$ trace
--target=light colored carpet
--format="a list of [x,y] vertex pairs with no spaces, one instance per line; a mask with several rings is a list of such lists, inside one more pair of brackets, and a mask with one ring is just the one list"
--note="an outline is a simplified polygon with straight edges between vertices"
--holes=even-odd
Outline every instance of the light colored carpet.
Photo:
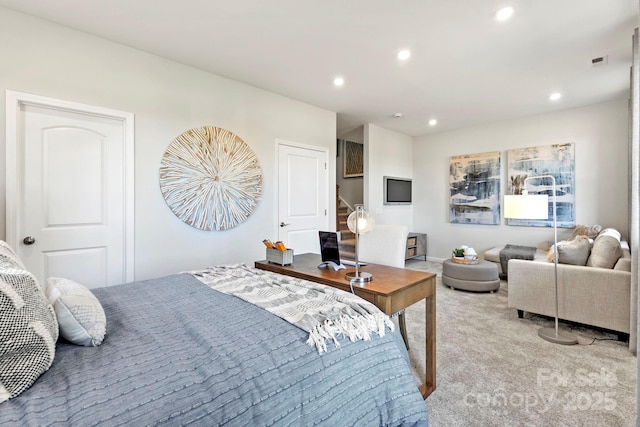
[[[636,358],[629,352],[627,343],[616,341],[614,335],[593,329],[560,323],[561,330],[570,330],[579,338],[579,345],[567,346],[550,343],[538,337],[537,330],[541,327],[554,327],[553,319],[527,314],[524,319],[518,319],[516,311],[507,307],[507,283],[503,281],[497,293],[477,293],[454,290],[441,284],[441,263],[411,260],[407,262],[407,268],[437,273],[436,298],[437,324],[436,328],[437,388],[425,401],[430,413],[430,425],[435,426],[634,426],[636,417]],[[424,301],[407,308],[406,321],[411,348],[409,352],[414,371],[424,377]],[[598,340],[589,345],[595,337],[610,340]]]

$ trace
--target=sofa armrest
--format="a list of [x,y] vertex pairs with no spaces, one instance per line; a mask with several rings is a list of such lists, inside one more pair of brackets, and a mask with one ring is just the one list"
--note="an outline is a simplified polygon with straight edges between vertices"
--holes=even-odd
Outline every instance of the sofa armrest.
[[[631,273],[625,271],[564,264],[558,264],[558,308],[559,318],[622,332],[630,333],[630,294]],[[518,260],[509,260],[508,293],[508,306],[520,310],[555,317],[554,263]]]

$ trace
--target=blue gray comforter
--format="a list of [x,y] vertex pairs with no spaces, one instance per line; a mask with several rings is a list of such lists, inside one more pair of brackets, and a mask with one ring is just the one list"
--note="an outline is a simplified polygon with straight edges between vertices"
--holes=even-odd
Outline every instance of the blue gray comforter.
[[20,396],[0,404],[0,426],[172,425],[287,426],[325,425],[329,426],[428,425],[427,410],[408,367],[406,352],[397,332],[365,341],[342,340],[340,349],[331,347],[323,356],[306,344],[307,333],[280,318],[235,297],[212,290],[188,274],[184,274],[93,290],[107,314],[107,336],[100,347],[80,347],[59,341],[53,366]]

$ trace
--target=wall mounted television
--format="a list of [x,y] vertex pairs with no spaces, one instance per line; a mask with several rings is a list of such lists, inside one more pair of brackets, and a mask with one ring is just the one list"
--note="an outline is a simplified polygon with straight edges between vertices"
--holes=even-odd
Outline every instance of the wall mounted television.
[[385,176],[383,176],[384,182],[383,188],[384,194],[384,205],[408,205],[412,204],[412,179],[408,178],[404,178]]

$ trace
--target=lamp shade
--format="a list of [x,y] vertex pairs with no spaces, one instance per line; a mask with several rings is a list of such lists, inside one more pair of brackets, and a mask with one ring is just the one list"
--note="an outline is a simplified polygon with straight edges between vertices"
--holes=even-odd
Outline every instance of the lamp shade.
[[357,209],[350,214],[347,220],[347,225],[350,231],[356,234],[362,234],[367,232],[373,228],[375,220],[367,211],[362,208],[358,206]]
[[549,207],[548,195],[504,195],[504,214],[505,218],[518,219],[548,219],[549,215],[548,207]]

